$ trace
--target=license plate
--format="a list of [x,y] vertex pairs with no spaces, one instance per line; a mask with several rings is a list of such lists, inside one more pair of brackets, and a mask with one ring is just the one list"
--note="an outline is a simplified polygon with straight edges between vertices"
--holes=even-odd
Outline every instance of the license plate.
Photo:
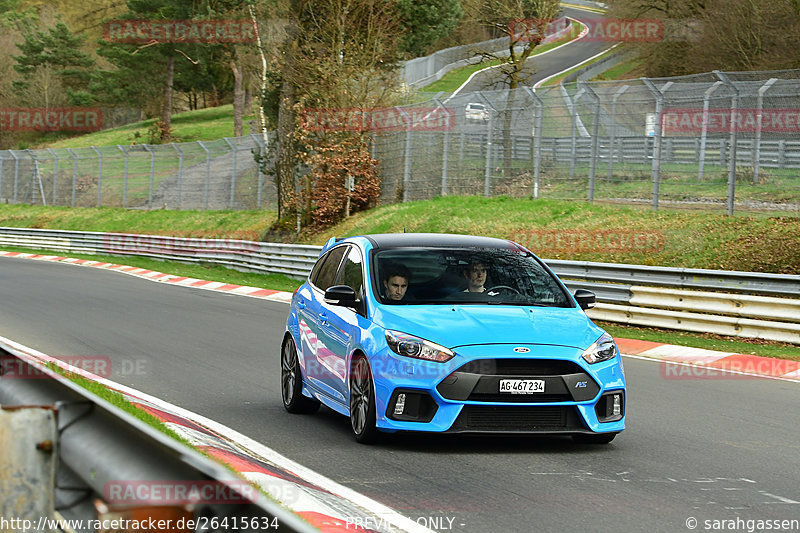
[[543,380],[515,379],[501,379],[499,383],[499,393],[522,394],[526,394],[543,393],[545,390],[545,381]]

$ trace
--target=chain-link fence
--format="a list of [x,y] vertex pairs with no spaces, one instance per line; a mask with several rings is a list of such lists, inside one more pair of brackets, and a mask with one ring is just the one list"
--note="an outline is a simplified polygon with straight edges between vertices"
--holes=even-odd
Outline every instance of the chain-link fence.
[[[432,198],[441,195],[473,195],[620,201],[659,205],[681,205],[723,209],[760,208],[800,213],[800,70],[787,71],[708,74],[671,78],[564,84],[554,87],[464,93],[376,113],[369,122],[373,138],[372,155],[380,162],[383,203]],[[274,162],[275,134],[259,135],[191,143],[34,150],[0,150],[0,202],[74,206],[106,206],[151,209],[238,209],[275,208],[276,202],[274,179],[257,166],[254,154]]]
[[[459,94],[451,99],[436,99],[417,105],[447,107],[454,118],[450,128],[444,131],[413,131],[378,135],[376,155],[382,167],[384,201],[430,198],[437,195],[458,194],[506,195],[530,197],[619,200],[633,202],[722,208],[731,213],[735,206],[799,211],[800,203],[800,70],[736,73],[719,72],[683,77],[565,84],[553,87]],[[468,110],[477,104],[487,112],[477,114]]]
[[78,207],[104,206],[149,209],[245,209],[274,208],[276,201],[274,180],[264,174],[256,162],[255,155],[269,159],[271,136],[254,135],[216,140],[158,145],[141,145],[35,150],[0,150],[0,201],[5,202]]

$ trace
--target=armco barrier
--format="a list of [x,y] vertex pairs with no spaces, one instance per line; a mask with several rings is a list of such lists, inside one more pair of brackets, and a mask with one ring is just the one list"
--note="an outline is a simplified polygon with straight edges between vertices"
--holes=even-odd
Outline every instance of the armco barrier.
[[[12,524],[12,530],[62,531],[47,520],[78,520],[119,519],[129,513],[140,520],[152,517],[190,520],[236,518],[243,526],[238,531],[258,531],[248,526],[276,519],[281,531],[313,532],[317,529],[262,494],[254,487],[220,464],[158,431],[115,406],[93,395],[28,354],[19,351],[4,342],[0,342],[0,357],[4,358],[0,371],[0,402],[4,415],[0,420],[8,424],[41,424],[41,431],[16,431],[0,459],[0,485],[11,490],[0,499],[0,510],[4,519],[18,519],[19,528]],[[206,500],[190,502],[176,490],[171,496],[162,491],[157,498],[171,501],[152,504],[110,502],[116,495],[108,488],[125,485],[130,488],[131,479],[152,485],[147,496],[156,498],[155,487],[213,487],[214,495]],[[32,410],[30,416],[15,420],[9,414]],[[40,477],[19,478],[30,471],[39,471]],[[22,528],[22,520],[31,520],[36,527]],[[142,498],[142,491],[137,488],[135,495]],[[34,416],[44,410],[45,416]]]
[[[800,276],[778,274],[555,260],[545,260],[571,290],[583,288],[594,291],[600,303],[590,314],[593,318],[630,324],[776,340],[800,344],[800,299]],[[146,256],[158,259],[217,264],[243,271],[285,274],[296,277],[307,276],[322,247],[232,240],[183,238],[145,235],[114,234],[20,228],[0,228],[0,246],[15,246],[75,253]]]

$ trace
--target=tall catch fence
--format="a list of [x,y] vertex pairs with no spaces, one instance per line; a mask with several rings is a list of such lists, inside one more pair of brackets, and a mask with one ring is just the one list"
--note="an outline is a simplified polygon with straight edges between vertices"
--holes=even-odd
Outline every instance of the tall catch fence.
[[[372,154],[379,162],[383,203],[423,199],[444,195],[473,195],[620,201],[646,204],[714,208],[733,213],[734,208],[781,210],[793,214],[800,213],[800,70],[736,73],[717,72],[681,77],[600,82],[579,82],[549,87],[432,95],[428,101],[379,111],[360,123],[372,140]],[[0,151],[0,202],[74,206],[107,206],[148,209],[250,209],[275,207],[276,195],[272,172],[275,150],[275,134],[255,135],[204,142],[63,149]],[[319,128],[351,128],[352,111],[345,110],[345,121],[322,120]],[[256,153],[267,160],[266,174],[255,162]]]

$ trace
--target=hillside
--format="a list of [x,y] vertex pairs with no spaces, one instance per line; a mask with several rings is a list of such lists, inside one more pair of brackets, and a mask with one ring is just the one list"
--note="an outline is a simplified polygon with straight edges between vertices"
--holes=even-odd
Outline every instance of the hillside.
[[[432,200],[382,206],[354,216],[334,228],[322,232],[302,235],[298,242],[322,245],[329,237],[370,233],[410,231],[467,233],[514,239],[545,258],[684,267],[800,274],[800,249],[796,245],[800,227],[800,218],[767,216],[754,214],[728,217],[722,213],[693,210],[653,210],[639,207],[569,201],[468,197],[440,197]],[[266,211],[141,211],[107,208],[51,208],[36,206],[0,205],[0,226],[28,227],[255,240],[260,240],[274,220],[274,213]]]

